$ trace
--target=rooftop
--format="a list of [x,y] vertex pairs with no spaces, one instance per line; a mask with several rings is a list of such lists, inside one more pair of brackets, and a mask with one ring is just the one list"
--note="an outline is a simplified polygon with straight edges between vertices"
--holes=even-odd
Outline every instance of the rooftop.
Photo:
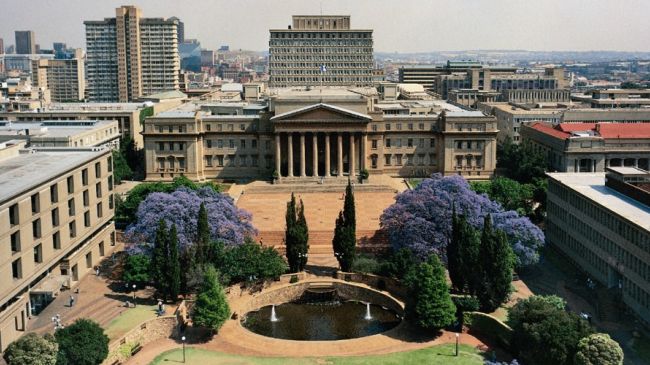
[[557,138],[566,139],[575,136],[580,137],[585,135],[577,133],[582,132],[587,132],[590,137],[598,137],[606,139],[650,139],[650,123],[561,123],[553,127],[547,123],[541,122],[534,122],[529,127]]
[[[69,137],[87,131],[107,127],[113,124],[117,127],[117,122],[113,120],[45,120],[47,121],[23,122],[0,121],[0,135],[22,135],[25,130],[29,130],[29,135],[36,137]],[[116,128],[114,134],[108,137],[113,137],[120,134]]]
[[604,208],[649,231],[650,231],[650,207],[605,186],[605,179],[606,173],[548,173],[548,176],[589,199],[600,205]]

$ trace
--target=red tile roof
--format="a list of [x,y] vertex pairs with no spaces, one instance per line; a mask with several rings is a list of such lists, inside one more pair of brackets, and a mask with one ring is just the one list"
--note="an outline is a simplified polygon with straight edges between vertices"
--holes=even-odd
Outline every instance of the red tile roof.
[[558,129],[565,132],[583,131],[587,131],[595,129],[596,125],[596,123],[562,123],[558,125]]
[[531,124],[531,128],[535,129],[541,132],[560,139],[566,139],[570,137],[570,133],[564,132],[560,130],[554,128],[545,123],[539,122]]
[[634,139],[643,139],[650,138],[650,123],[599,123],[596,129],[603,138],[611,138]]

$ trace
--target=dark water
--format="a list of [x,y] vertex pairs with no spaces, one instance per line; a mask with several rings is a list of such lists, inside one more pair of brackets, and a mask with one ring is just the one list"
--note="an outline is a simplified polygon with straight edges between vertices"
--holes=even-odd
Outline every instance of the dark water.
[[400,321],[395,312],[383,309],[381,306],[371,305],[370,310],[372,319],[366,321],[366,304],[352,301],[338,304],[309,304],[287,303],[275,307],[278,322],[270,322],[272,306],[264,307],[255,312],[249,312],[242,322],[243,326],[256,333],[270,337],[294,340],[336,340],[356,338],[384,332],[396,326]]

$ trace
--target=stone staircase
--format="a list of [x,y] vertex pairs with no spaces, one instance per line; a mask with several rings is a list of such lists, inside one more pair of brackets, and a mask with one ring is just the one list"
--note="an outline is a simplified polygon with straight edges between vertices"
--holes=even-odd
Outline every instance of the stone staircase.
[[[288,192],[301,193],[319,193],[338,192],[342,193],[345,191],[347,184],[347,180],[345,183],[341,182],[337,183],[327,183],[321,184],[317,182],[307,183],[292,183],[288,182],[280,184],[273,184],[263,183],[249,184],[245,190],[245,193],[263,194]],[[378,184],[358,184],[354,184],[354,191],[365,192],[395,192],[395,189],[389,186]]]

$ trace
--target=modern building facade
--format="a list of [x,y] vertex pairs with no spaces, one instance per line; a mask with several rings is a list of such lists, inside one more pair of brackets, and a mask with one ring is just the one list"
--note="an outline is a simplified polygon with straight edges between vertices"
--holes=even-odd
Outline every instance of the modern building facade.
[[563,253],[592,278],[625,303],[645,325],[650,323],[650,172],[630,167],[613,167],[604,172],[580,174],[574,173],[549,173],[549,179],[546,229],[545,234],[548,243]]
[[32,61],[32,83],[34,86],[47,88],[50,92],[50,99],[54,102],[77,102],[84,101],[85,97],[85,88],[84,63],[82,50],[78,49],[75,54],[75,57],[67,59],[41,59]]
[[292,17],[292,24],[286,29],[271,29],[269,45],[269,87],[311,86],[365,86],[372,85],[373,81],[374,60],[373,53],[373,31],[369,29],[351,29],[350,16],[324,15],[320,16],[306,15],[297,15]]
[[113,202],[112,197],[112,164],[110,149],[63,149],[59,148],[42,150],[33,149],[21,153],[21,144],[3,143],[0,147],[0,236],[0,272],[4,278],[0,283],[0,349],[4,351],[9,344],[24,333],[32,316],[38,314],[64,288],[72,288],[99,263],[102,258],[114,250]]
[[86,31],[88,95],[90,101],[121,102],[133,101],[144,95],[166,91],[179,89],[180,58],[178,54],[177,21],[158,18],[143,18],[139,8],[132,6],[124,6],[116,9],[116,18],[107,18],[102,21],[85,21]]
[[36,50],[35,36],[33,31],[15,31],[15,36],[16,54],[35,54],[39,53]]
[[586,95],[575,94],[571,96],[573,100],[589,103],[592,108],[606,109],[623,108],[650,108],[650,89],[605,89],[603,90],[594,90]]
[[522,141],[531,143],[533,147],[546,153],[549,162],[553,170],[563,172],[603,172],[609,167],[636,167],[646,170],[650,170],[650,123],[562,123],[554,126],[550,124],[541,122],[533,122],[522,126],[521,131]]

